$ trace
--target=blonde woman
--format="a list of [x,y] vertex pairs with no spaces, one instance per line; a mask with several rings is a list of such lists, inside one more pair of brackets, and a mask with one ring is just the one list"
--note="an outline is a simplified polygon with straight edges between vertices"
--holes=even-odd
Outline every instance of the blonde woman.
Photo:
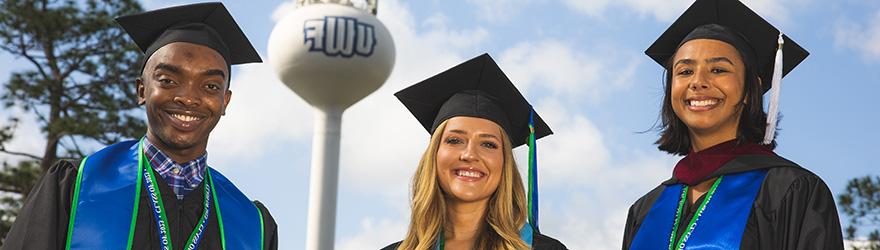
[[[552,133],[488,54],[484,54],[401,91],[395,94],[432,135],[429,145],[420,162],[412,183],[411,220],[405,240],[390,245],[382,249],[567,249],[559,241],[538,233],[536,208],[537,199],[528,200],[511,149],[527,143],[534,146],[534,140]],[[529,186],[536,186],[532,178]]]

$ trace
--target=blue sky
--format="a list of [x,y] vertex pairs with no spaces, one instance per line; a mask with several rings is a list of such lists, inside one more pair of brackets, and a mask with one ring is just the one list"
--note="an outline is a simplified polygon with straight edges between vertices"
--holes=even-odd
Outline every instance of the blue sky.
[[[492,55],[556,133],[539,141],[542,232],[555,237],[574,249],[619,249],[627,210],[632,202],[669,176],[677,158],[659,152],[653,144],[656,132],[640,133],[655,124],[662,94],[661,69],[642,52],[691,3],[685,0],[519,0],[413,1],[381,0],[378,17],[389,29],[396,45],[397,61],[387,84],[344,113],[336,237],[336,249],[377,249],[402,238],[408,221],[409,182],[429,136],[391,94],[485,51]],[[878,172],[878,166],[871,159],[880,153],[880,134],[876,129],[880,116],[872,99],[880,89],[880,2],[868,0],[753,0],[744,2],[812,53],[808,58],[784,80],[780,108],[783,115],[777,152],[821,176],[836,195],[843,190],[848,179]],[[232,85],[234,94],[229,110],[212,135],[208,150],[210,164],[222,171],[250,196],[265,202],[279,224],[281,249],[301,249],[305,243],[312,122],[312,109],[277,80],[268,63],[234,67]],[[276,20],[292,9],[291,1],[224,1],[264,59],[268,58],[265,45]],[[39,133],[30,122],[12,146],[36,152],[43,148]],[[0,53],[5,68],[0,68],[0,78],[5,82],[10,72],[28,66],[24,61]],[[186,3],[182,1],[146,0],[144,8],[151,9]],[[525,166],[527,147],[515,149],[521,167]],[[2,118],[15,114],[16,110],[3,110]]]

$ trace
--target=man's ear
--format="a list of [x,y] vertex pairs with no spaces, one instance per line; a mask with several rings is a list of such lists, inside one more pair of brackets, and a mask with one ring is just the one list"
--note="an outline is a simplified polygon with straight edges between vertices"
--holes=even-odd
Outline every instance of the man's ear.
[[226,92],[224,99],[224,103],[221,111],[221,115],[225,115],[227,106],[228,106],[231,100],[232,92],[231,90],[227,89]]
[[135,80],[136,84],[137,98],[137,101],[138,105],[144,105],[145,103],[145,88],[144,81],[140,77]]

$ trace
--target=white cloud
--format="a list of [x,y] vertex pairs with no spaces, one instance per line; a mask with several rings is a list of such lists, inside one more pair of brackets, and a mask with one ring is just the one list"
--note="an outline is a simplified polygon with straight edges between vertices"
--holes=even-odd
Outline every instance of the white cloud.
[[231,82],[232,98],[224,116],[211,134],[208,151],[213,162],[225,162],[232,159],[256,159],[264,156],[259,152],[266,152],[268,148],[287,141],[307,142],[311,133],[313,120],[311,107],[279,81],[268,64],[246,64],[238,67]]
[[[563,203],[553,207],[553,210],[542,211],[542,232],[561,241],[570,249],[620,249],[628,205],[621,204],[617,201],[610,203],[604,203],[588,194],[572,192]],[[593,207],[598,207],[601,209],[588,209]]]
[[880,60],[880,11],[877,12],[862,24],[846,19],[838,21],[836,25],[836,31],[834,35],[836,46],[860,51],[865,59],[874,60]]
[[[643,17],[652,17],[661,21],[671,21],[684,11],[695,0],[620,0],[616,1],[608,0],[561,0],[562,4],[582,14],[596,18],[603,18],[609,15],[614,15],[621,11],[632,11]],[[527,9],[530,4],[542,1],[524,0],[466,0],[470,5],[474,6],[479,17],[490,22],[502,22],[519,17],[520,12]],[[790,9],[804,5],[813,0],[741,0],[749,7],[766,18],[780,22],[787,23],[790,16]]]
[[605,10],[612,1],[610,0],[564,0],[564,4],[573,9],[583,14],[593,17],[603,17]]
[[[588,118],[580,114],[575,110],[570,110],[557,99],[547,98],[537,102],[536,109],[542,110],[541,116],[553,127],[555,134],[538,141],[539,167],[539,185],[542,199],[540,203],[541,227],[543,232],[561,241],[570,249],[619,249],[628,208],[632,202],[666,178],[675,159],[672,157],[636,151],[626,152],[627,156],[614,158],[610,153],[608,144],[601,132]],[[518,148],[517,160],[520,164],[521,171],[525,172],[527,148]]]
[[[562,183],[578,183],[587,176],[591,176],[597,171],[608,164],[611,154],[603,143],[603,137],[601,131],[590,121],[585,117],[569,109],[560,101],[550,98],[546,98],[536,103],[535,108],[556,134],[541,139],[538,143],[538,152],[541,182],[558,185]],[[524,157],[520,165],[526,165],[528,159]],[[527,153],[528,148],[524,147],[519,149]]]
[[666,21],[671,20],[684,11],[693,0],[622,0],[618,1],[604,0],[564,0],[564,4],[585,15],[596,18],[603,18],[607,15],[617,11],[622,11],[624,10],[633,11],[642,16],[650,16],[660,20]]
[[[594,159],[589,150],[574,150],[569,147],[568,151],[581,152],[558,160],[560,165],[547,164],[547,155],[541,159],[541,177],[539,185],[541,190],[540,213],[542,232],[561,241],[570,249],[620,249],[628,208],[637,199],[667,178],[674,161],[673,157],[659,156],[635,152],[625,158],[602,162],[602,159]],[[544,177],[554,168],[567,166],[586,168],[582,170],[569,170],[570,177]],[[601,162],[596,164],[592,161]]]
[[347,250],[378,249],[394,242],[400,241],[406,232],[407,224],[402,222],[385,219],[378,220],[372,217],[368,217],[361,220],[361,226],[359,234],[343,239],[336,247],[336,249]]
[[584,54],[575,52],[570,45],[560,41],[552,40],[545,40],[534,43],[530,42],[520,43],[502,53],[500,65],[507,73],[513,82],[517,83],[523,92],[528,92],[535,85],[541,85],[550,89],[553,95],[574,96],[580,96],[595,90],[595,86],[589,86],[597,82],[602,65],[598,61],[589,60]]
[[[815,0],[742,0],[746,5],[768,21],[769,22],[784,32],[787,25],[797,24],[797,20],[792,19],[793,12],[802,9],[811,4]],[[823,1],[817,1],[820,3],[826,3]]]
[[438,49],[444,50],[459,51],[471,49],[478,45],[482,44],[488,37],[488,31],[480,27],[476,27],[472,29],[455,30],[448,27],[448,25],[451,20],[446,16],[441,13],[435,13],[424,20],[421,26],[416,28],[426,32],[418,36],[421,36],[415,39],[419,41],[426,42],[434,41],[438,44],[431,45],[442,45]]
[[578,99],[596,103],[600,101],[603,95],[629,86],[634,71],[640,60],[632,60],[640,56],[630,51],[612,47],[604,48],[594,51],[585,51],[568,42],[550,39],[546,39],[535,42],[521,42],[503,52],[499,63],[511,79],[523,92],[532,93],[546,89],[550,90],[550,96],[559,97],[564,97],[570,102],[574,102]]
[[271,19],[275,22],[277,22],[286,15],[291,12],[297,8],[297,4],[295,2],[291,1],[286,1],[282,3],[272,12],[271,17]]
[[[350,212],[353,210],[360,212],[374,207],[379,212],[366,213],[358,217],[352,218],[344,223],[349,231],[347,234],[339,234],[340,229],[337,229],[336,245],[335,249],[377,249],[398,241],[402,240],[405,236],[409,224],[410,210],[408,196],[387,195],[379,194],[379,199],[371,195],[379,192],[374,191],[363,191],[359,189],[356,191],[348,191],[354,192],[359,196],[374,197],[367,199],[375,202],[364,203],[363,206],[343,208],[338,212]],[[389,188],[395,186],[404,187],[408,186],[408,182],[401,182],[397,183],[385,183],[382,187]],[[338,223],[338,227],[343,225]],[[355,228],[351,231],[349,228]]]
[[492,22],[502,22],[507,21],[517,16],[531,0],[466,0],[468,4],[475,6],[474,14],[485,20]]
[[[641,16],[646,17],[652,17],[660,21],[670,21],[677,17],[693,3],[693,0],[621,0],[617,1],[605,0],[564,0],[564,4],[585,15],[596,18],[603,18],[607,15],[616,15],[616,12],[623,11],[632,11]],[[789,19],[790,14],[789,9],[793,6],[802,5],[811,0],[743,0],[744,3],[763,17],[779,22],[786,23]]]

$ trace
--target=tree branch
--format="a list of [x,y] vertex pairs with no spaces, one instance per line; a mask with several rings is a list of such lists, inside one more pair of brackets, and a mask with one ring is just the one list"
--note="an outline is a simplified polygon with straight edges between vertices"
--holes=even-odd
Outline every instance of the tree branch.
[[33,104],[30,104],[30,109],[33,110],[33,114],[35,114],[37,118],[37,120],[43,123],[48,125],[48,122],[45,116],[38,110],[37,109],[37,105]]
[[[72,145],[72,149],[68,144],[63,142],[63,140],[62,139],[60,143],[63,148],[64,148],[66,152],[66,156],[73,158],[81,158],[85,157],[85,153],[82,150],[75,135],[68,135],[68,136],[63,137],[68,139]],[[75,156],[72,153],[71,155],[71,151],[75,152]],[[73,156],[75,157],[71,157],[69,156]]]
[[0,191],[12,193],[21,194],[23,191],[21,189],[13,188],[15,187],[10,187],[0,186]]
[[42,157],[41,157],[27,153],[21,152],[11,151],[4,148],[0,148],[0,152],[8,154],[17,156],[21,156],[33,159],[34,160],[42,160]]
[[34,57],[29,54],[22,37],[20,35],[19,40],[19,47],[21,52],[20,54],[29,61],[35,65],[40,73],[43,77],[43,78],[48,79],[50,78],[45,71],[42,66]]
[[100,47],[98,46],[92,46],[94,47],[80,48],[74,48],[76,56],[73,60],[73,62],[68,64],[68,68],[64,70],[61,74],[61,79],[65,79],[72,73],[80,68],[79,66],[82,62],[86,60],[87,57],[97,55],[100,53],[109,53],[107,52],[101,52]]
[[73,85],[68,89],[72,92],[77,93],[77,96],[75,97],[68,95],[68,97],[71,103],[75,103],[82,99],[91,94],[88,88],[93,87],[88,84],[82,84],[75,82],[77,81],[72,81]]

